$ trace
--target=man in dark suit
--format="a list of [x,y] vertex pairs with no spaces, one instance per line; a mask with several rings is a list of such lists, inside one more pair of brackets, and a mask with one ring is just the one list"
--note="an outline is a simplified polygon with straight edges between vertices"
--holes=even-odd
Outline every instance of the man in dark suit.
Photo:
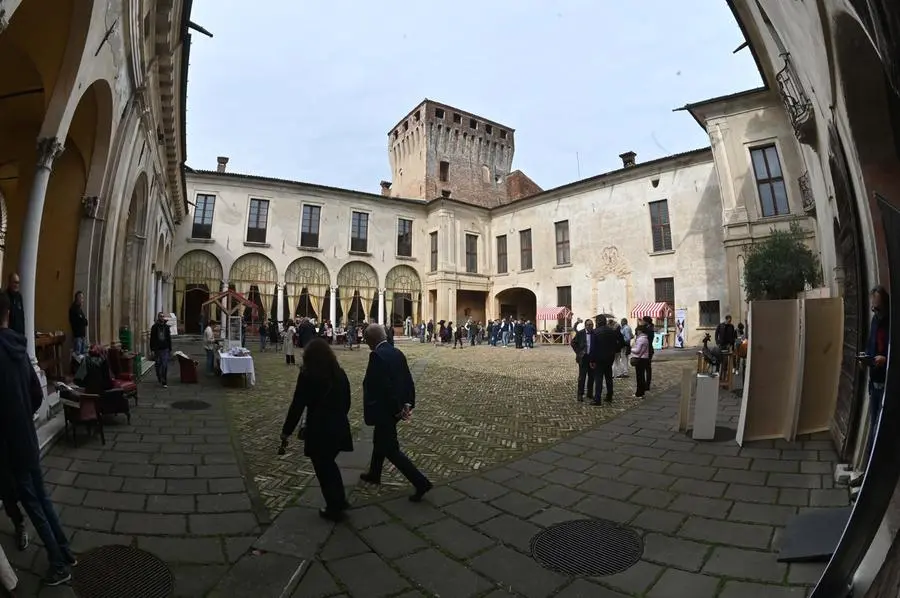
[[157,322],[151,327],[150,338],[150,349],[155,355],[155,361],[156,373],[159,383],[165,388],[167,388],[167,375],[170,356],[172,348],[171,331],[163,312],[159,312],[157,316]]
[[595,384],[595,391],[593,404],[597,405],[601,404],[601,396],[603,389],[603,381],[606,381],[606,393],[605,400],[611,403],[613,395],[613,383],[612,368],[616,355],[621,349],[620,334],[610,327],[605,319],[601,318],[591,341],[591,349],[589,355],[590,367],[594,370]]
[[577,399],[580,403],[584,401],[585,391],[585,382],[588,397],[593,397],[594,393],[594,371],[591,367],[590,360],[594,330],[594,324],[592,320],[586,320],[582,329],[576,333],[571,343],[571,345],[576,354],[576,362],[578,366]]
[[391,462],[414,486],[415,492],[410,497],[411,502],[420,502],[433,485],[400,449],[397,428],[398,421],[408,419],[415,406],[415,385],[405,355],[388,343],[385,329],[382,325],[371,324],[365,329],[364,338],[371,351],[363,384],[364,418],[366,424],[374,427],[373,450],[369,471],[360,475],[362,481],[373,484],[380,484],[385,459]]

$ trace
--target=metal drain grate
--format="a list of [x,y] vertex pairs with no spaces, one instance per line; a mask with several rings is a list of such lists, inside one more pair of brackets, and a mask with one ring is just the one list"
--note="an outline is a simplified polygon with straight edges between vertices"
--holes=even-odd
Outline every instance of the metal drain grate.
[[545,568],[572,576],[603,576],[612,575],[627,570],[639,561],[643,553],[643,541],[635,531],[607,520],[597,519],[569,521],[552,526],[534,536],[531,541],[531,550],[534,559]]
[[72,587],[79,598],[168,598],[174,593],[174,577],[165,563],[154,555],[132,547],[117,545],[110,545],[96,548],[80,557],[78,565],[73,568]]
[[176,409],[193,411],[194,410],[204,410],[210,408],[211,404],[207,402],[199,400],[185,400],[181,401],[172,402],[172,407]]

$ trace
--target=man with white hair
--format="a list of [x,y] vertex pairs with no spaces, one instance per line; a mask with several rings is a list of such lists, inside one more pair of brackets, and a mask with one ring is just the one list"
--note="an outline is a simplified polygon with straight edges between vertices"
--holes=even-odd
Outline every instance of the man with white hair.
[[405,355],[388,342],[385,327],[371,323],[364,331],[364,338],[371,351],[363,384],[364,398],[364,419],[366,424],[374,427],[373,449],[369,471],[360,475],[362,481],[373,484],[380,484],[385,458],[412,483],[415,491],[409,498],[411,502],[420,502],[433,485],[400,449],[396,423],[402,420],[408,420],[415,405],[415,385]]

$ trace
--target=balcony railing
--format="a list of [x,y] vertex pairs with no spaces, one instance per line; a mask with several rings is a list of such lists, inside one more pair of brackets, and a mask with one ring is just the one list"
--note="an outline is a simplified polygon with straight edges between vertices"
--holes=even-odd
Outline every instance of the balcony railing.
[[810,143],[814,140],[815,130],[814,112],[812,102],[801,85],[798,75],[795,69],[789,53],[782,54],[784,61],[784,66],[776,76],[778,87],[797,138],[803,143]]
[[808,214],[814,214],[816,209],[815,200],[811,185],[809,172],[808,171],[799,177],[798,181],[801,194],[802,206],[803,211]]

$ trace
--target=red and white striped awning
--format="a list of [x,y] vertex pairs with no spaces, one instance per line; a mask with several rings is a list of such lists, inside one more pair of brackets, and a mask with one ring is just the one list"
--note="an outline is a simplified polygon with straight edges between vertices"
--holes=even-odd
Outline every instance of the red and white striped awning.
[[672,310],[668,303],[664,302],[641,302],[636,304],[631,313],[632,318],[641,319],[646,316],[650,316],[651,318],[658,319],[666,317],[672,313]]
[[564,306],[555,306],[553,307],[545,307],[537,310],[536,320],[541,321],[557,320],[563,318],[567,318],[571,316],[571,312]]

